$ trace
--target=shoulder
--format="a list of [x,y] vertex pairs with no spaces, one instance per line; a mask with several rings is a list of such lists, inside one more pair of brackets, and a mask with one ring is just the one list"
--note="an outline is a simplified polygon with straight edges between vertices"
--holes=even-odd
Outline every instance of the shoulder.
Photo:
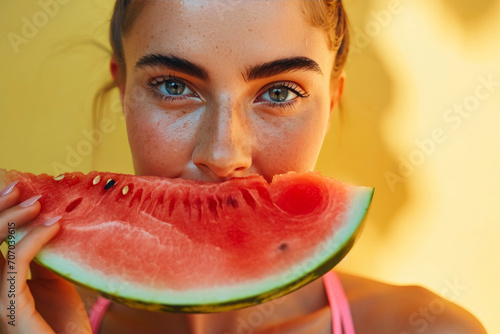
[[359,333],[375,333],[392,332],[400,334],[426,333],[455,334],[481,334],[486,333],[485,329],[473,315],[461,307],[420,286],[398,286],[384,283],[369,279],[343,273],[338,273],[343,285],[350,304],[355,326]]

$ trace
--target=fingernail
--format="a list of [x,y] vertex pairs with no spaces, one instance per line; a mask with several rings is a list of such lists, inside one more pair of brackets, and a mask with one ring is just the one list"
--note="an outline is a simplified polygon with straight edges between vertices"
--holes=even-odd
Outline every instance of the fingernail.
[[50,226],[54,224],[62,218],[62,216],[57,216],[55,217],[54,217],[43,223],[43,225],[48,226]]
[[30,206],[34,204],[36,201],[42,197],[42,195],[38,195],[28,199],[18,205],[19,206],[25,208]]
[[13,190],[15,186],[19,181],[18,180],[11,183],[3,189],[0,193],[0,197],[8,194]]

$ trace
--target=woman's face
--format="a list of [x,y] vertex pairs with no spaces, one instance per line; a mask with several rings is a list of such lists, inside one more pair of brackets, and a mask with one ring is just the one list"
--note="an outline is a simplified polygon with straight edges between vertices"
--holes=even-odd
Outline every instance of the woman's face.
[[305,172],[313,169],[328,126],[329,117],[341,89],[330,90],[330,77],[335,55],[328,49],[326,33],[307,24],[300,1],[185,1],[151,1],[139,15],[124,40],[126,79],[121,89],[128,135],[136,173],[140,175],[152,175],[212,181],[222,181],[230,178],[260,174],[270,181],[273,175],[290,171]]

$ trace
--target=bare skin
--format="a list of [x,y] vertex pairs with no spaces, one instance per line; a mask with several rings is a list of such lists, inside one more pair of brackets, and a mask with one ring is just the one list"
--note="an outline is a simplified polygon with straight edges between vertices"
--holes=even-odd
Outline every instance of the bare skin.
[[[330,87],[330,75],[334,59],[333,51],[328,50],[326,36],[322,31],[309,27],[304,20],[298,2],[271,2],[257,1],[245,2],[232,9],[226,9],[223,21],[219,17],[217,5],[204,2],[203,9],[198,1],[184,1],[183,6],[178,2],[151,2],[140,14],[124,41],[126,65],[126,81],[120,84],[128,135],[136,173],[212,181],[220,181],[230,178],[259,174],[270,180],[273,175],[290,171],[304,172],[313,169],[328,127],[329,117],[338,100],[338,86]],[[160,54],[184,59],[205,69],[209,78],[201,78],[182,70],[143,64],[150,54]],[[268,70],[261,78],[251,78],[250,69],[263,64],[299,57],[308,61],[300,70],[286,64],[287,72],[271,75]],[[165,84],[175,84],[178,79],[185,81],[186,87],[179,95],[167,94]],[[282,87],[285,101],[271,107],[270,89]],[[165,20],[165,13],[176,13],[175,19]],[[148,85],[160,82],[159,86],[147,89]]]
[[[225,7],[222,18],[218,2],[184,0],[184,2],[164,1],[152,2],[141,12],[124,41],[125,65],[124,81],[119,83],[130,146],[137,174],[215,181],[258,174],[270,180],[273,175],[290,171],[305,172],[313,169],[328,127],[330,116],[342,95],[344,76],[330,83],[334,54],[328,47],[325,32],[307,25],[298,1],[239,1],[237,7]],[[241,332],[242,321],[247,323],[255,312],[272,309],[260,324],[246,333],[332,333],[330,310],[322,280],[318,279],[305,287],[275,301],[235,311],[215,314],[179,314],[148,312],[113,303],[102,320],[101,333],[131,333],[220,334]],[[409,317],[436,301],[437,296],[422,288],[393,286],[341,273],[341,279],[349,300],[357,333],[485,333],[480,324],[469,313],[447,301],[440,315],[426,314],[427,326],[422,332]],[[66,327],[70,323],[80,329],[80,333],[91,333],[82,302],[96,297],[41,268],[32,266],[35,278],[27,285],[24,279],[19,280],[19,297],[26,301],[17,316],[23,317],[23,333],[71,331]],[[19,192],[16,187],[10,194],[0,197],[0,237],[6,237],[8,221],[15,220],[19,226],[28,222],[38,214],[41,206],[38,202],[27,208],[17,207]],[[58,223],[50,227],[41,227],[32,231],[19,246],[18,270],[25,275],[32,259],[41,246],[56,234],[59,227]],[[8,306],[7,288],[4,284],[0,296],[0,308]],[[274,63],[276,71],[253,71],[257,66]],[[111,71],[116,80],[120,74],[116,61],[111,62]],[[3,318],[0,323],[1,332],[10,333],[11,328]],[[204,71],[193,71],[193,64],[203,67]],[[4,270],[2,278],[6,276],[7,267],[3,265]]]
[[[291,294],[264,304],[230,312],[213,314],[184,315],[152,312],[138,310],[116,303],[112,304],[103,318],[100,333],[118,333],[129,334],[141,332],[155,333],[204,334],[242,333],[266,334],[277,333],[283,334],[302,333],[332,334],[331,311],[322,281],[319,279]],[[465,310],[423,288],[416,286],[395,286],[344,273],[339,273],[351,308],[356,334],[393,333],[401,334],[410,333],[424,333],[451,334],[474,333],[481,334],[486,332],[479,322]],[[250,326],[251,319],[256,319],[255,314],[263,314],[264,321],[257,326]],[[91,298],[96,296],[82,289],[77,288],[83,299]]]

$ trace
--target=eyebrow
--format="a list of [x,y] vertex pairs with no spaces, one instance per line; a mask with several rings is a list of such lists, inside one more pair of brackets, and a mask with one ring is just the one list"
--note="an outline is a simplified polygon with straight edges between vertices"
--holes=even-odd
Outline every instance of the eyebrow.
[[243,77],[246,82],[257,79],[269,77],[293,71],[303,70],[316,72],[322,75],[323,74],[319,65],[313,60],[307,57],[292,57],[288,58],[280,59],[264,63],[248,68],[246,72]]
[[[242,73],[243,79],[247,82],[254,80],[273,76],[294,71],[303,70],[316,72],[323,75],[320,66],[313,60],[307,57],[290,57],[259,64],[247,68],[245,73]],[[206,81],[210,81],[209,71],[202,66],[186,59],[177,57],[172,55],[152,54],[147,54],[139,59],[134,68],[153,67],[164,67],[185,73]]]
[[198,78],[202,80],[209,81],[209,75],[207,70],[202,66],[187,60],[183,58],[176,57],[176,56],[156,54],[147,54],[139,59],[135,66],[136,69],[146,67],[164,67],[191,75]]

